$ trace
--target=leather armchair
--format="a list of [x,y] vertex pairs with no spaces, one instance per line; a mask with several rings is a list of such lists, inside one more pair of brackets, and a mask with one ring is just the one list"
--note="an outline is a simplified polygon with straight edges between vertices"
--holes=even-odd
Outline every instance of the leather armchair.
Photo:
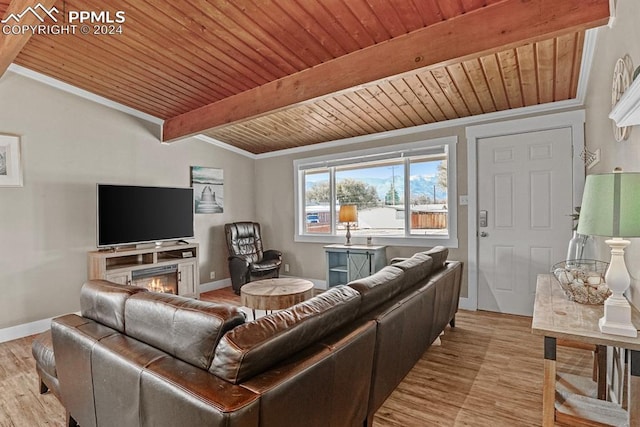
[[228,251],[229,255],[228,260],[232,286],[236,294],[240,294],[240,290],[243,285],[253,280],[258,280],[266,278],[279,278],[279,271],[282,260],[281,252],[276,250],[263,250],[260,228],[260,224],[253,222],[238,222],[225,224],[225,232]]

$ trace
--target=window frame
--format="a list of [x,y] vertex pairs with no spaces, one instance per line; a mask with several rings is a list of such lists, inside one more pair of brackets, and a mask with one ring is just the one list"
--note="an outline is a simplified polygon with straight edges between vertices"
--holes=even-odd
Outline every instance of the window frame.
[[[405,246],[420,246],[431,247],[440,245],[452,248],[458,248],[457,221],[457,172],[456,151],[458,139],[456,135],[401,144],[314,157],[293,160],[294,178],[294,213],[295,227],[294,242],[336,244],[345,243],[345,236],[336,234],[335,220],[331,223],[330,234],[305,234],[304,229],[306,218],[304,210],[305,191],[304,178],[305,170],[313,169],[311,165],[331,164],[340,163],[344,159],[369,157],[374,158],[387,155],[410,156],[420,157],[420,152],[432,147],[444,146],[447,157],[447,199],[448,215],[447,220],[448,236],[428,235],[411,235],[408,224],[410,216],[405,214],[405,236],[372,236],[374,245]],[[405,172],[405,212],[410,209],[409,186],[409,170]],[[336,198],[335,191],[334,173],[329,173],[332,208]],[[366,236],[352,236],[352,244],[366,244]]]

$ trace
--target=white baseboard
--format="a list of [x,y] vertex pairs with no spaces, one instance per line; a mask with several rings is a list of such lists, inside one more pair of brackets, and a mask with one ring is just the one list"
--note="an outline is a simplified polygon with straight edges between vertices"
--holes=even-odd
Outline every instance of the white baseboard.
[[459,308],[462,309],[472,311],[477,311],[477,307],[475,305],[469,298],[461,297],[460,296],[459,303]]
[[43,332],[51,328],[51,318],[36,321],[2,329],[0,329],[0,343],[22,338]]
[[199,289],[200,293],[206,292],[214,290],[220,289],[231,286],[231,282],[230,278],[226,278],[226,279],[219,280],[211,282],[203,283],[199,285]]

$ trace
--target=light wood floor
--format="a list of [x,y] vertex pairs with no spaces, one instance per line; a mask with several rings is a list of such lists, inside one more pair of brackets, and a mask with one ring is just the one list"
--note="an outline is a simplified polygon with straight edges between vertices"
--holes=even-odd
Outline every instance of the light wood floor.
[[[474,426],[491,427],[541,426],[542,352],[542,338],[530,334],[531,318],[492,313],[460,311],[456,319],[456,328],[447,328],[440,345],[429,348],[421,359],[376,414],[374,427]],[[39,395],[35,366],[30,349],[33,336],[0,344],[0,427],[64,426],[64,410],[52,394]],[[565,371],[590,376],[592,359],[588,352],[565,348],[558,348],[558,361]],[[239,298],[228,289],[203,294],[202,299],[217,299],[239,304]]]

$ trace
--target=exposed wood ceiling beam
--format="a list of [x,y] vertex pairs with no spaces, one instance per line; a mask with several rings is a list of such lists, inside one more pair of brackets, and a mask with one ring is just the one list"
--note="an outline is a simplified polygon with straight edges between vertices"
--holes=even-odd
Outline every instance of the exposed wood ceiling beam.
[[[24,31],[19,34],[5,34],[3,30],[0,34],[0,77],[5,73],[9,66],[18,55],[32,35],[32,31]],[[50,8],[54,5],[56,0],[12,0],[9,5],[4,14],[0,16],[3,20],[11,14],[22,14],[28,7],[34,7],[39,4],[46,8]],[[20,19],[19,24],[15,22],[15,25],[36,25],[41,23],[33,13],[26,13]],[[12,25],[12,21],[6,25]],[[0,27],[5,25],[1,23]]]
[[566,32],[582,30],[607,24],[609,17],[609,0],[505,0],[475,11],[456,17],[335,59],[166,120],[163,127],[163,141],[167,142],[232,123],[256,117],[333,94],[352,87],[364,85],[421,68],[441,66],[475,56],[495,52],[504,47],[533,42]]

